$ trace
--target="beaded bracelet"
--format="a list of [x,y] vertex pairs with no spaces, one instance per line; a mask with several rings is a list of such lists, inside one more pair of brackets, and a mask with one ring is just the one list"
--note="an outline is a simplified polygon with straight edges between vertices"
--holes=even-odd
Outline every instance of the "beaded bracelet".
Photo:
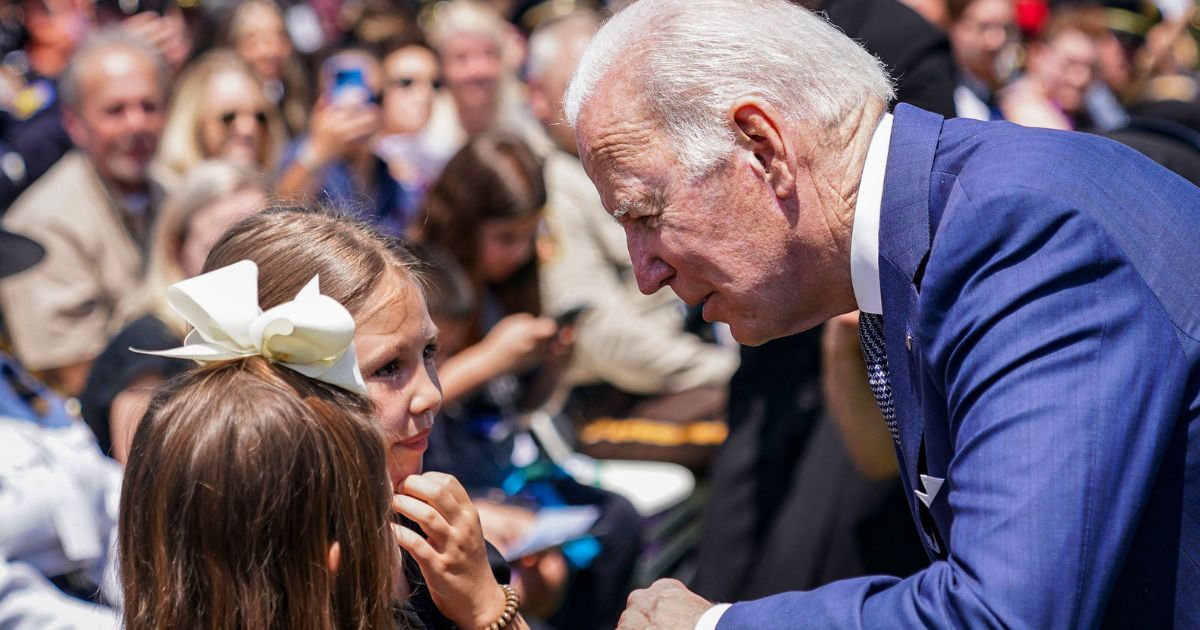
[[520,604],[520,598],[514,589],[509,584],[502,584],[500,588],[504,591],[506,603],[504,611],[497,620],[485,628],[485,630],[501,630],[508,627],[517,614],[517,610]]

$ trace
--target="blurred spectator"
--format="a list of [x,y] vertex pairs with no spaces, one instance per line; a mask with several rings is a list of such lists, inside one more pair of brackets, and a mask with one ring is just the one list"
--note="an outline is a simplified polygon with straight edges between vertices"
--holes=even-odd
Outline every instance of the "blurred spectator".
[[374,153],[373,147],[382,125],[380,105],[383,76],[379,61],[371,52],[361,49],[345,49],[330,56],[321,67],[321,95],[310,119],[310,128],[307,134],[293,142],[285,152],[276,190],[280,197],[302,200],[318,199],[324,204],[353,210],[393,235],[403,234],[412,220],[413,209],[402,188],[390,174],[388,164]]
[[1089,127],[1091,123],[1085,112],[1085,94],[1096,75],[1095,70],[1098,57],[1097,40],[1108,35],[1106,30],[1084,11],[1073,9],[1063,9],[1054,15],[1035,41],[1031,42],[1027,50],[1027,73],[1015,81],[1000,94],[1000,106],[1005,119],[1027,126],[1069,130]]
[[162,191],[147,171],[159,141],[167,82],[165,65],[155,50],[128,32],[108,29],[90,36],[74,55],[60,82],[64,124],[78,150],[68,154],[18,199],[4,219],[4,227],[26,233],[47,247],[47,260],[36,269],[0,284],[0,297],[18,356],[29,369],[45,371],[50,384],[71,395],[82,391],[91,363],[113,333],[127,321],[122,306],[141,283],[146,244]]
[[385,46],[382,61],[384,84],[382,96],[382,129],[374,150],[387,164],[391,176],[399,184],[404,197],[405,213],[411,216],[421,204],[426,191],[441,169],[445,161],[428,135],[422,133],[430,119],[433,100],[441,84],[439,63],[434,51],[419,36],[389,41]]
[[191,168],[206,159],[223,159],[262,173],[270,172],[277,164],[284,140],[285,131],[276,109],[268,100],[249,66],[232,51],[219,49],[207,53],[188,66],[177,82],[161,139],[158,160],[177,176],[185,176]]
[[191,169],[167,199],[154,228],[145,283],[140,295],[139,316],[116,335],[97,359],[80,400],[84,419],[92,429],[103,452],[124,463],[134,431],[155,389],[164,381],[187,367],[186,362],[133,352],[129,349],[158,350],[179,346],[187,332],[187,324],[166,305],[166,290],[173,283],[199,274],[210,249],[230,226],[267,206],[268,194],[263,182],[253,173],[226,162],[212,161],[200,163]]
[[[101,455],[82,422],[68,413],[63,400],[28,373],[9,355],[0,351],[0,515],[0,627],[15,630],[118,628],[117,613],[102,604],[120,605],[119,592],[111,578],[115,559],[112,548],[115,536],[116,510],[121,481],[119,466]],[[37,263],[44,252],[36,243],[0,229],[0,278],[16,274]]]
[[90,0],[26,0],[18,3],[24,19],[24,43],[21,49],[5,56],[4,65],[11,70],[12,90],[0,109],[0,216],[20,194],[43,174],[72,147],[70,138],[61,123],[61,101],[56,82],[76,48],[94,26],[94,6]]
[[[700,468],[725,433],[723,424],[729,380],[737,366],[737,350],[706,342],[685,330],[685,305],[670,292],[661,291],[649,296],[639,292],[622,228],[605,214],[600,198],[578,159],[575,137],[562,112],[561,100],[572,71],[601,21],[596,14],[582,11],[545,23],[532,33],[527,77],[531,108],[557,147],[547,158],[545,171],[549,202],[547,220],[555,244],[553,256],[543,266],[543,292],[549,312],[560,312],[581,304],[590,307],[579,321],[579,332],[568,380],[577,388],[570,406],[587,440],[583,451],[608,458],[665,459]],[[660,444],[643,440],[617,439],[617,433],[627,434],[612,419],[622,419],[621,425],[659,428],[659,434],[686,437]],[[688,424],[699,421],[717,430],[709,432],[688,430]],[[708,441],[702,435],[716,436]]]
[[267,97],[280,111],[290,136],[301,134],[306,126],[310,104],[309,81],[297,56],[285,24],[283,12],[273,0],[249,0],[237,3],[229,19],[223,44],[231,47],[248,62],[263,85],[263,90]]
[[814,11],[825,11],[827,19],[851,37],[863,43],[874,54],[881,59],[896,82],[896,95],[893,103],[905,102],[948,117],[954,116],[954,66],[950,46],[945,34],[910,8],[896,0],[802,0],[798,3]]
[[172,77],[180,72],[191,57],[192,51],[191,34],[179,4],[174,0],[97,0],[98,20],[101,25],[120,23],[121,27],[146,41],[156,48],[166,63]]
[[[448,252],[466,273],[473,290],[474,309],[464,335],[468,348],[440,368],[445,405],[466,399],[495,378],[529,371],[549,357],[559,331],[552,319],[538,317],[542,311],[535,241],[547,198],[541,168],[531,150],[520,139],[509,134],[492,133],[475,138],[452,158],[428,194],[423,214],[413,226],[412,236],[416,242]],[[517,401],[511,401],[519,407],[530,408]]]
[[[520,134],[527,142],[540,137],[540,129],[529,113],[514,71],[521,61],[512,59],[520,51],[514,51],[515,29],[490,5],[479,0],[451,0],[433,5],[426,29],[429,40],[439,54],[447,92],[436,99],[428,133],[446,155],[453,154],[470,138],[487,131],[503,131]],[[534,146],[535,152],[541,153],[542,146]]]
[[428,463],[460,478],[467,488],[481,494],[496,489],[536,503],[535,507],[562,505],[597,505],[602,515],[591,531],[600,548],[567,555],[576,564],[562,606],[548,620],[553,627],[585,630],[615,625],[627,593],[640,538],[640,517],[629,501],[616,495],[580,485],[539,454],[530,437],[519,430],[519,415],[540,406],[558,379],[568,357],[570,332],[542,314],[536,239],[546,199],[541,167],[530,149],[513,134],[486,133],[474,138],[450,160],[427,197],[424,217],[414,227],[415,241],[446,254],[461,270],[463,279],[453,284],[471,288],[471,295],[454,300],[472,309],[464,316],[446,317],[454,309],[438,307],[443,316],[438,323],[460,347],[451,348],[438,370],[444,394],[443,421],[437,424],[441,439],[432,439]]
[[1200,6],[1193,2],[1186,4],[1180,15],[1168,15],[1163,22],[1151,28],[1147,35],[1147,42],[1144,49],[1142,66],[1148,75],[1138,89],[1136,96],[1145,101],[1190,101],[1200,105],[1200,41],[1195,34],[1197,17],[1200,12]]
[[996,120],[1002,118],[995,96],[997,91],[1005,85],[1011,73],[1013,60],[1011,56],[1017,35],[1015,20],[1015,6],[1013,0],[949,0],[948,5],[949,26],[948,30],[957,70],[957,85],[955,89],[955,105],[958,116],[980,120]]

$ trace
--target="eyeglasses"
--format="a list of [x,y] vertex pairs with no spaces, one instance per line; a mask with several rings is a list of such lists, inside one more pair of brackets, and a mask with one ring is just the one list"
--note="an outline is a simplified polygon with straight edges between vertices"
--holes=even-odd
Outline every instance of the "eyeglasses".
[[389,81],[389,87],[404,89],[408,89],[419,83],[430,86],[435,91],[441,89],[442,83],[440,79],[426,79],[414,77],[399,77]]
[[265,111],[260,110],[253,112],[243,112],[231,111],[223,113],[218,117],[220,121],[225,127],[230,127],[235,123],[237,119],[243,115],[252,117],[255,122],[258,126],[265,126],[267,123],[267,115]]

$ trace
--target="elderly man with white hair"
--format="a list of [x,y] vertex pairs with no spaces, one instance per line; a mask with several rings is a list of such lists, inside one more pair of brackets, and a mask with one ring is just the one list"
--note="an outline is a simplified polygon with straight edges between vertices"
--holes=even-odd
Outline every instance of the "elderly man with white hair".
[[890,81],[876,60],[826,22],[786,0],[640,0],[613,18],[594,38],[567,92],[566,113],[576,130],[582,160],[608,211],[623,227],[641,290],[651,293],[667,285],[711,320],[727,321],[739,342],[758,344],[857,310],[868,380],[890,432],[908,501],[932,564],[910,577],[872,576],[728,606],[715,606],[668,579],[632,595],[620,628],[905,627],[998,627],[1197,626],[1200,618],[1200,375],[1200,258],[1194,255],[1200,227],[1200,190],[1128,149],[1092,136],[941,117],[903,104],[887,113]]

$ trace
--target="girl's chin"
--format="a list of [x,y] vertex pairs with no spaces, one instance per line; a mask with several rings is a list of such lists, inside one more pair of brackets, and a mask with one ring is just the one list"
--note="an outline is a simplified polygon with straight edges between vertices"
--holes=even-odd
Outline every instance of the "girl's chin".
[[404,465],[389,466],[389,475],[394,493],[400,493],[405,479],[411,475],[418,475],[423,472],[421,462],[418,460],[415,465],[410,464]]

